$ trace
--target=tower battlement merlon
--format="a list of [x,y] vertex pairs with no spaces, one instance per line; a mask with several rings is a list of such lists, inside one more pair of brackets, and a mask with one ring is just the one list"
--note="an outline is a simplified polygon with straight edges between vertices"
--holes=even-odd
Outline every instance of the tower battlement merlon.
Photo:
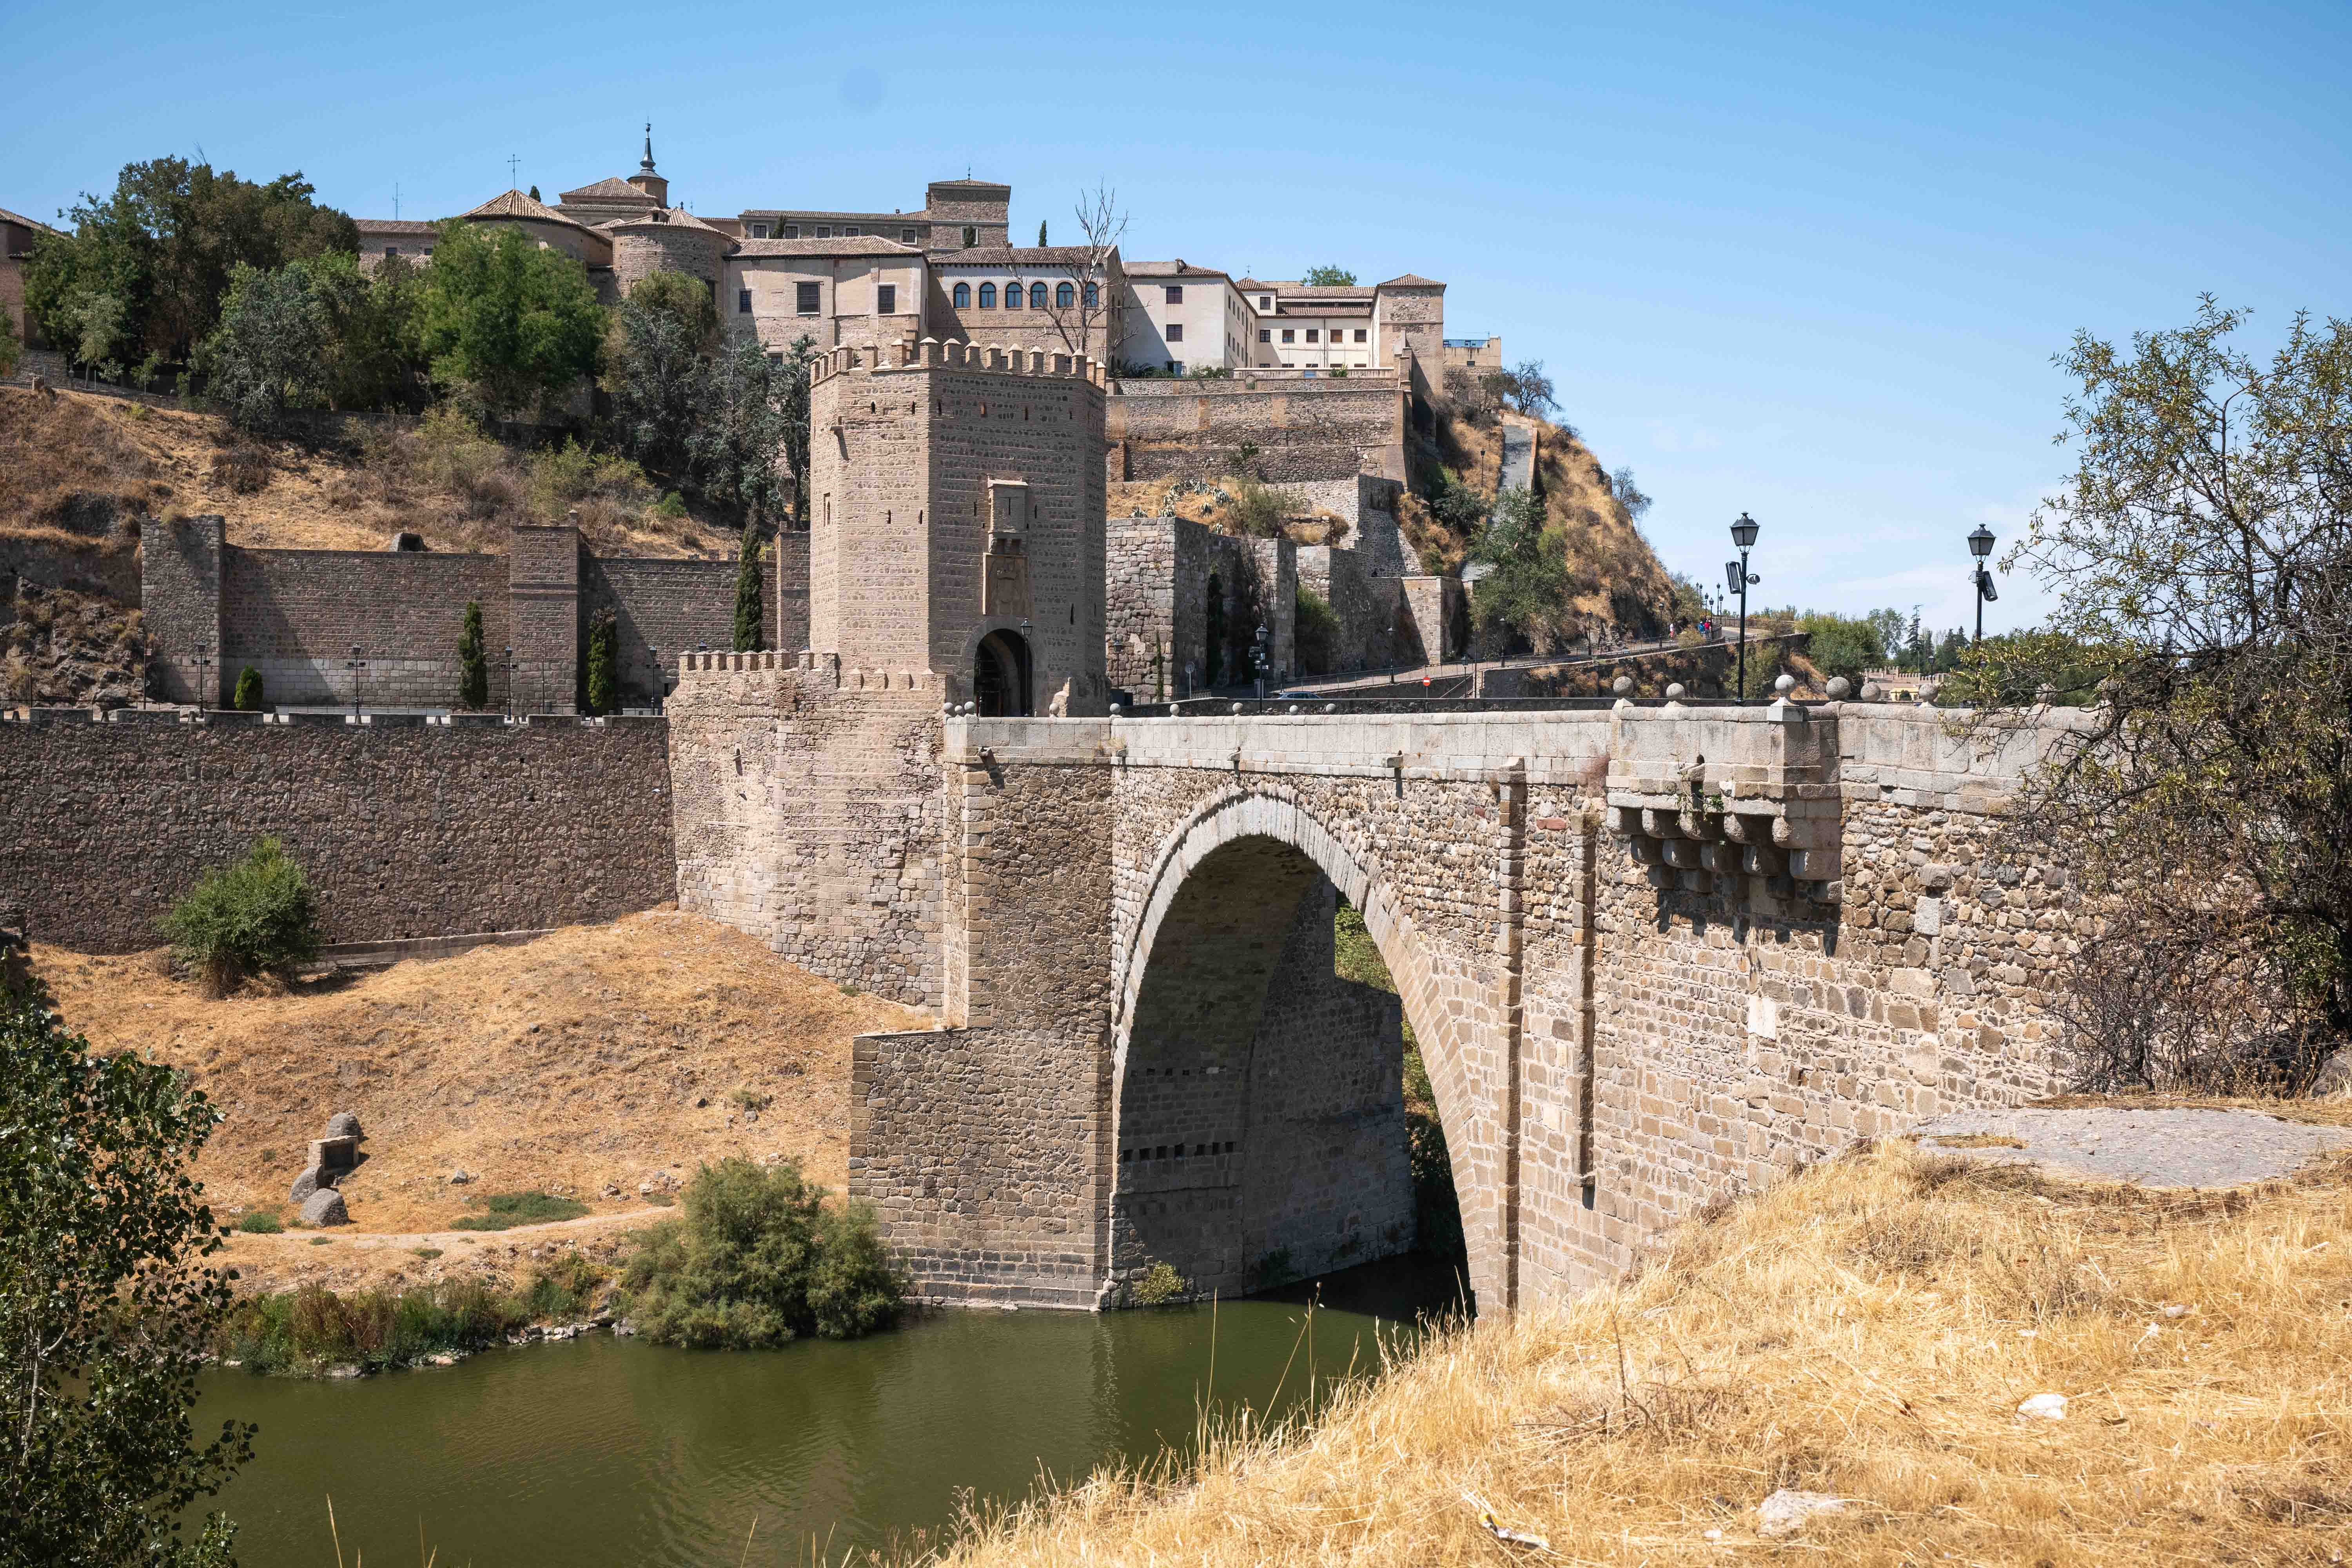
[[1108,369],[1104,363],[1087,355],[975,345],[961,341],[924,338],[916,342],[868,347],[843,347],[831,350],[811,363],[811,385],[819,385],[856,371],[874,374],[946,368],[1041,380],[1080,380],[1107,392]]

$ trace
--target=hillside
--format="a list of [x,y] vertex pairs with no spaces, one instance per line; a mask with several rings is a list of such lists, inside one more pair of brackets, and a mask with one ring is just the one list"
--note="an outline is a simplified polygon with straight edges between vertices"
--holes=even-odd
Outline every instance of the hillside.
[[100,395],[0,387],[0,571],[10,552],[39,549],[78,556],[134,546],[140,521],[180,515],[223,514],[230,542],[253,548],[382,550],[394,531],[417,531],[430,549],[503,552],[508,531],[518,521],[556,520],[576,504],[592,547],[601,553],[665,556],[732,553],[735,531],[656,510],[661,497],[649,485],[571,474],[544,476],[529,454],[431,422],[358,420],[324,426],[315,441],[258,440],[238,435],[218,416],[159,408]]
[[[845,1179],[850,1037],[858,1032],[929,1026],[921,1012],[845,993],[779,960],[755,939],[693,915],[658,910],[604,925],[568,928],[520,947],[484,947],[440,963],[406,963],[347,981],[256,986],[219,1002],[165,974],[156,954],[96,958],[36,943],[34,960],[67,1024],[101,1050],[136,1049],[190,1070],[227,1113],[195,1167],[218,1214],[261,1208],[292,1217],[286,1192],[325,1120],[339,1110],[356,1113],[367,1135],[365,1164],[342,1184],[357,1233],[438,1230],[474,1211],[482,1194],[536,1189],[576,1198],[599,1214],[645,1211],[641,1184],[690,1176],[698,1162],[731,1154],[797,1157],[812,1176],[838,1191]],[[460,1167],[476,1179],[460,1186],[448,1179]]]
[[[947,1558],[955,1564],[1717,1563],[1784,1553],[1836,1564],[2009,1563],[2065,1568],[2123,1564],[2336,1563],[2352,1536],[2352,1456],[2343,1417],[2352,1344],[2352,1161],[2338,1160],[2294,1181],[2210,1195],[2055,1182],[2012,1168],[1962,1163],[1899,1142],[1863,1149],[1679,1229],[1639,1275],[1558,1310],[1445,1334],[1379,1381],[1343,1394],[1317,1426],[1271,1436],[1229,1429],[1202,1465],[1146,1479],[1107,1475],[993,1524]],[[1844,1500],[1778,1542],[1764,1535],[1759,1504],[1782,1488]],[[2019,1405],[2047,1393],[2067,1396],[2057,1419],[2033,1418]]]

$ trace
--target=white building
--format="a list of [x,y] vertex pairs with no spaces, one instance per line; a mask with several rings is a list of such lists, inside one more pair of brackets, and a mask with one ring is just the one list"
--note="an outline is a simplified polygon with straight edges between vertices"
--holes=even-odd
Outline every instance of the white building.
[[1178,260],[1132,263],[1126,269],[1128,305],[1122,345],[1118,357],[1130,365],[1168,374],[1185,374],[1204,367],[1236,369],[1252,363],[1255,318],[1245,298],[1227,273]]

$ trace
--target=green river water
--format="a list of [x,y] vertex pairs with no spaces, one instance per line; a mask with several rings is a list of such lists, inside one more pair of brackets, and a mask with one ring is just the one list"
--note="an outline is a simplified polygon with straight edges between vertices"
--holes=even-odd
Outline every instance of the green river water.
[[[213,1505],[238,1521],[237,1556],[246,1568],[319,1568],[336,1560],[326,1517],[331,1495],[346,1564],[423,1563],[419,1531],[438,1568],[593,1568],[596,1565],[804,1564],[939,1529],[954,1518],[960,1494],[1015,1500],[1045,1476],[1066,1481],[1116,1457],[1139,1461],[1191,1443],[1211,1376],[1213,1313],[1205,1305],[1098,1315],[1031,1311],[937,1311],[865,1342],[802,1343],[770,1352],[690,1352],[607,1336],[482,1352],[457,1365],[336,1383],[208,1373],[196,1415],[200,1436],[231,1415],[259,1424],[254,1460]],[[1221,1305],[1214,1313],[1214,1403],[1221,1411],[1287,1412],[1339,1377],[1378,1364],[1381,1344],[1410,1343],[1416,1316],[1452,1306],[1454,1277],[1446,1267],[1410,1257],[1324,1279],[1307,1341],[1307,1289]]]

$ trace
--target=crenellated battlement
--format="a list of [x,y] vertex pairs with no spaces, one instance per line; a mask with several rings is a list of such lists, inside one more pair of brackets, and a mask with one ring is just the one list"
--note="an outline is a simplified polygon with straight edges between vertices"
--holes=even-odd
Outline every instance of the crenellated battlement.
[[715,675],[798,670],[829,677],[835,687],[846,690],[875,691],[944,691],[941,677],[930,671],[844,668],[837,655],[804,650],[794,653],[772,651],[751,652],[698,652],[683,655],[679,667],[680,684]]
[[1108,386],[1106,364],[1091,356],[977,345],[961,341],[926,337],[918,341],[881,346],[844,346],[828,351],[811,363],[811,384],[813,388],[856,371],[872,374],[913,370],[947,368],[1035,379],[1082,380],[1100,390]]

